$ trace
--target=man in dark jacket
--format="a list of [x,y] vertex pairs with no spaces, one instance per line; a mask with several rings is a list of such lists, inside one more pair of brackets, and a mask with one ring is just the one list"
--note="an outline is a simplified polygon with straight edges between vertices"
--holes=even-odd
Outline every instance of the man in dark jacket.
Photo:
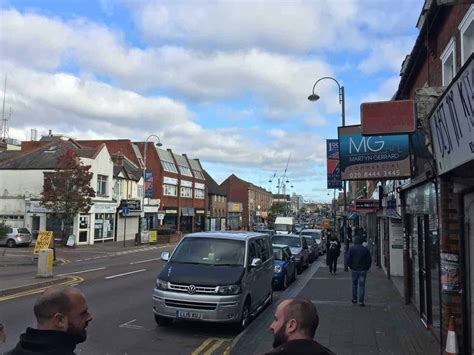
[[332,351],[326,348],[313,339],[317,328],[319,324],[319,317],[315,306],[309,299],[289,299],[285,300],[278,305],[274,316],[274,320],[270,328],[274,335],[274,339],[273,344],[274,350],[268,353],[268,355],[273,354],[328,355],[334,354]]
[[93,319],[89,313],[84,295],[76,288],[69,286],[63,286],[49,288],[40,295],[34,306],[34,313],[37,320],[37,329],[28,327],[25,333],[20,336],[20,340],[14,349],[7,353],[9,355],[32,355],[36,354],[49,355],[73,355],[77,344],[85,341],[87,336],[86,329],[88,323]]
[[352,302],[357,304],[357,299],[360,306],[365,306],[365,284],[367,272],[370,269],[372,261],[370,253],[368,249],[362,245],[363,240],[362,236],[359,235],[354,238],[354,244],[350,248],[347,257],[347,265],[352,271]]
[[332,273],[336,274],[337,262],[338,256],[339,258],[341,248],[341,244],[340,242],[335,235],[333,235],[329,243],[328,252],[327,250],[328,255],[329,265],[329,269],[330,273]]

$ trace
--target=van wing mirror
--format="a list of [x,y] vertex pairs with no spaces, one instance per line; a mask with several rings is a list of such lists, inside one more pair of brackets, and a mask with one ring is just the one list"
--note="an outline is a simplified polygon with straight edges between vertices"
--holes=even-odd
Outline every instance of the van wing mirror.
[[161,253],[161,255],[160,259],[164,261],[168,261],[170,256],[170,253],[166,251],[165,251]]
[[262,260],[259,258],[253,258],[251,264],[251,266],[252,268],[257,267],[262,265]]

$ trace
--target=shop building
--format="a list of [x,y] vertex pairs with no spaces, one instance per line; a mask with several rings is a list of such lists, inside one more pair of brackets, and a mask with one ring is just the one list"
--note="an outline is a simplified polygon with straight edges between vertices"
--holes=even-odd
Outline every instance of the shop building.
[[420,315],[421,320],[440,342],[440,349],[444,349],[449,318],[454,315],[461,353],[473,353],[473,306],[472,232],[471,226],[473,219],[472,201],[474,161],[473,78],[472,60],[474,49],[474,6],[468,2],[452,2],[444,4],[433,1],[426,1],[417,25],[420,31],[413,49],[402,65],[401,78],[394,100],[410,99],[415,101],[417,129],[411,136],[413,178],[399,188],[402,205],[402,216],[404,233],[404,286],[406,302],[414,304]]
[[207,230],[212,231],[227,230],[227,194],[208,173],[206,170],[203,170],[206,181],[206,185],[208,197]]

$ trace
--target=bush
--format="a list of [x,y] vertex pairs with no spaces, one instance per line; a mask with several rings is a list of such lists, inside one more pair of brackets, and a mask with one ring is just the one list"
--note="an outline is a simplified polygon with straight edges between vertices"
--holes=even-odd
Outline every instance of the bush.
[[9,229],[9,228],[4,222],[0,222],[0,237],[2,237],[6,235]]

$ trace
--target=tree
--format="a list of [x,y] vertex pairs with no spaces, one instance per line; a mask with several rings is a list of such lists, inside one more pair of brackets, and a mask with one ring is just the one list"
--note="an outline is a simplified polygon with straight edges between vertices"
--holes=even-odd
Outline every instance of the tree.
[[45,176],[43,188],[41,195],[41,204],[53,212],[61,221],[61,227],[63,243],[66,241],[70,231],[66,231],[65,226],[71,226],[75,215],[81,212],[84,213],[88,212],[92,204],[92,198],[95,197],[95,191],[90,185],[93,174],[89,171],[91,167],[83,165],[75,151],[69,148],[64,154],[58,157],[56,164],[55,172]]
[[273,225],[276,218],[276,217],[280,215],[280,216],[285,215],[287,208],[287,207],[286,203],[281,202],[277,202],[272,204],[271,208],[268,214],[268,221],[269,225]]
[[0,221],[0,237],[2,237],[6,235],[9,229],[9,227],[2,221]]

